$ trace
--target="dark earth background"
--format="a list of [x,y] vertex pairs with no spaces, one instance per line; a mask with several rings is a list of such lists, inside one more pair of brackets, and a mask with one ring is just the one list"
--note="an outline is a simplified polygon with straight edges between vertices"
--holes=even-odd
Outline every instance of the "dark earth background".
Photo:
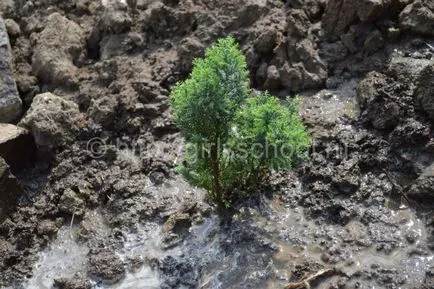
[[[311,283],[311,288],[434,288],[434,134],[434,0],[296,0],[292,1],[262,0],[162,0],[138,0],[136,9],[117,1],[0,0],[0,123],[0,135],[0,288],[7,288],[253,288],[281,288],[290,281],[298,281],[323,269],[332,268],[330,273]],[[180,160],[183,141],[171,120],[168,99],[171,86],[189,74],[192,60],[219,38],[229,35],[234,37],[247,57],[253,87],[282,97],[299,92],[303,100],[300,112],[314,139],[310,160],[289,172],[272,173],[264,180],[262,186],[247,199],[234,205],[232,222],[221,222],[205,199],[204,192],[189,186],[172,170]],[[103,140],[106,147],[88,141],[95,138]]]

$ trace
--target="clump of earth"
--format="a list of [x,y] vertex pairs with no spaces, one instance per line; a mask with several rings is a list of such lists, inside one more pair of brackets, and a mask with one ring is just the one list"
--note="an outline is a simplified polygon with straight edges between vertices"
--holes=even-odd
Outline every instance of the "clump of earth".
[[[427,0],[307,0],[285,1],[276,0],[208,1],[203,0],[123,1],[112,0],[34,1],[1,0],[0,9],[0,288],[180,288],[284,288],[286,284],[302,283],[299,288],[434,288],[434,133],[434,2]],[[309,160],[296,166],[292,171],[274,172],[262,180],[261,186],[234,205],[226,218],[219,217],[201,189],[192,187],[173,170],[182,160],[183,139],[171,120],[168,99],[172,85],[188,76],[193,58],[205,55],[204,50],[219,38],[233,35],[246,57],[254,90],[267,90],[281,98],[298,93],[302,98],[300,115],[312,134],[313,142]]]

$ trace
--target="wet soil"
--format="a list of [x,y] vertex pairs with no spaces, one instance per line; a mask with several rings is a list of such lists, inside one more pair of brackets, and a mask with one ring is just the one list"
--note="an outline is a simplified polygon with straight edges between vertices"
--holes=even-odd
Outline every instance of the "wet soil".
[[[137,1],[136,10],[119,1],[51,1],[9,1],[16,10],[1,6],[5,18],[14,19],[22,29],[21,34],[11,37],[15,74],[21,96],[28,109],[37,93],[51,92],[78,105],[80,120],[65,127],[57,126],[56,143],[62,144],[49,149],[39,146],[38,162],[16,174],[26,191],[19,204],[0,224],[0,288],[282,288],[289,282],[299,281],[323,269],[333,269],[332,273],[321,277],[310,284],[312,288],[434,288],[434,196],[431,189],[434,146],[429,94],[430,68],[433,64],[433,37],[403,30],[398,38],[389,37],[391,27],[399,26],[398,13],[386,14],[367,23],[354,19],[344,29],[342,40],[324,37],[321,25],[332,12],[325,1],[180,1]],[[173,169],[181,160],[183,140],[171,121],[167,98],[172,85],[190,72],[192,59],[203,54],[205,48],[218,38],[228,34],[233,35],[246,55],[254,89],[268,89],[281,97],[298,92],[302,97],[300,114],[315,139],[308,161],[300,164],[291,172],[274,172],[265,178],[259,188],[234,206],[230,220],[219,218],[206,199],[206,191],[189,186]],[[70,71],[61,71],[68,81],[31,69],[33,55],[45,50],[58,54],[57,46],[49,43],[33,45],[47,26],[48,15],[59,13],[79,26],[72,25],[80,37],[63,44],[70,47],[55,57],[66,57]],[[355,36],[354,48],[345,41]],[[280,72],[280,80],[267,72]]]

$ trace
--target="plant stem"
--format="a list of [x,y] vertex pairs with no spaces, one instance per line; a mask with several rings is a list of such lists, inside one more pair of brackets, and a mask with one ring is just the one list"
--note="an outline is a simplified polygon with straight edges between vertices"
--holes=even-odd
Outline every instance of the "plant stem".
[[224,207],[222,193],[220,182],[220,173],[219,158],[219,154],[218,152],[219,148],[219,144],[218,139],[216,140],[211,148],[211,158],[213,174],[214,184],[214,191],[219,213],[223,212],[224,211]]

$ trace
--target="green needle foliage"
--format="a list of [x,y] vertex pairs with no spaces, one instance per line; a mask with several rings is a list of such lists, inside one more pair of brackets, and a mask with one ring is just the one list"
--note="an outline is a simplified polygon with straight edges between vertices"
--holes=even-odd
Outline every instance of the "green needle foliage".
[[183,165],[180,170],[192,184],[206,188],[221,211],[231,199],[234,188],[252,184],[269,171],[275,169],[289,168],[298,160],[305,157],[310,143],[310,137],[297,115],[298,99],[287,99],[287,105],[281,105],[278,99],[265,93],[257,97],[252,97],[249,87],[249,77],[245,58],[232,38],[228,37],[220,40],[206,51],[205,57],[194,60],[192,72],[186,80],[177,84],[172,91],[170,98],[174,116],[174,121],[187,141]]
[[232,38],[226,38],[220,40],[206,52],[205,58],[196,59],[193,64],[193,70],[189,78],[183,82],[178,83],[171,93],[171,101],[174,112],[174,120],[188,142],[196,145],[196,149],[190,147],[187,151],[188,166],[184,169],[184,174],[194,183],[208,189],[221,209],[223,202],[223,189],[221,185],[221,162],[222,148],[221,144],[226,142],[230,131],[231,124],[239,107],[243,104],[250,93],[249,87],[247,66],[245,58]]
[[247,184],[255,183],[262,176],[271,170],[290,169],[296,161],[301,160],[307,157],[307,152],[311,142],[311,138],[298,116],[299,98],[287,98],[285,106],[281,104],[279,99],[270,95],[266,92],[256,97],[252,97],[248,99],[246,105],[239,110],[234,120],[231,136],[228,141],[227,146],[231,154],[225,160],[228,168],[227,172],[228,174],[224,179],[233,181],[242,180]]

